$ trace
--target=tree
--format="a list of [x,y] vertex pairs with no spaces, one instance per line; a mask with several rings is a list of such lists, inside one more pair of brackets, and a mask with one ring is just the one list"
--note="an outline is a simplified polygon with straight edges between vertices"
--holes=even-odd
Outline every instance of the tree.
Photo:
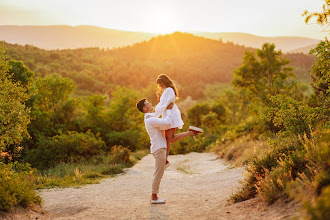
[[321,41],[317,46],[317,47],[311,50],[310,53],[311,54],[315,56],[315,62],[313,65],[312,74],[311,76],[313,80],[312,86],[316,95],[317,96],[321,99],[323,100],[329,97],[330,89],[330,44],[328,40],[324,40],[326,41]]
[[246,51],[243,61],[243,65],[234,71],[234,79],[232,83],[234,86],[242,89],[246,89],[249,94],[250,98],[255,101],[261,101],[263,104],[268,105],[270,101],[270,97],[281,93],[286,92],[290,89],[290,84],[288,79],[295,76],[292,71],[293,69],[287,66],[290,61],[282,57],[282,52],[275,50],[275,44],[264,43],[261,49],[257,49],[256,53],[257,57],[251,52]]
[[10,60],[9,59],[8,63],[10,67],[9,72],[11,75],[12,73],[12,80],[14,80],[16,82],[20,82],[21,85],[25,87],[28,87],[32,82],[34,75],[34,74],[30,69],[26,67],[22,61]]
[[43,78],[37,78],[35,81],[35,96],[33,97],[34,101],[31,110],[31,122],[28,129],[31,139],[29,140],[25,140],[24,147],[30,149],[35,147],[39,136],[51,137],[61,132],[65,133],[74,125],[71,125],[75,117],[75,112],[79,103],[79,99],[74,99],[69,96],[73,93],[75,85],[72,80],[56,75],[51,75]]
[[26,93],[26,89],[19,83],[14,81],[11,74],[9,74],[10,67],[7,60],[6,62],[4,52],[5,54],[4,46],[0,44],[0,157],[6,156],[10,156],[5,148],[10,145],[16,145],[15,150],[19,151],[20,149],[19,144],[22,140],[24,136],[28,136],[27,127],[30,122],[30,116],[29,118],[30,109],[26,108],[24,103],[31,97]]
[[197,104],[188,109],[187,113],[188,115],[189,121],[195,126],[201,126],[202,122],[201,123],[201,119],[203,115],[207,115],[210,111],[210,106],[208,104],[204,103],[200,104]]
[[59,105],[61,101],[66,101],[69,97],[69,96],[74,90],[75,86],[74,82],[70,79],[62,77],[58,75],[51,75],[44,78],[41,78],[37,79],[36,83],[37,91],[37,96],[35,102],[35,106],[38,110],[43,111],[50,112],[55,110]]
[[309,12],[307,9],[303,14],[303,16],[306,16],[305,21],[305,23],[308,23],[312,17],[317,17],[317,23],[321,25],[329,24],[328,19],[330,16],[330,0],[325,0],[325,4],[323,6],[323,12],[319,12],[309,13]]

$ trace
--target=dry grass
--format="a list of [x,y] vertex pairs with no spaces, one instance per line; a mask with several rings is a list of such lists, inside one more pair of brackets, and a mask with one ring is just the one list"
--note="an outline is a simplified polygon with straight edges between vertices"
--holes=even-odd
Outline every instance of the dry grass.
[[251,138],[248,134],[247,136],[243,136],[238,138],[231,142],[225,143],[221,142],[216,144],[209,150],[213,151],[218,154],[220,158],[223,158],[229,161],[232,161],[235,166],[241,166],[245,165],[252,156],[256,156],[258,157],[265,154],[265,153],[269,151],[269,147],[265,142],[264,140],[258,140]]

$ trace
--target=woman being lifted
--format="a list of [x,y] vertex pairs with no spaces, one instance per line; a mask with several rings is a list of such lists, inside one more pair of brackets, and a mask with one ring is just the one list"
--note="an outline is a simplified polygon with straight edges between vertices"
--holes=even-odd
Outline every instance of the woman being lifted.
[[177,134],[175,134],[177,128],[181,129],[184,124],[181,117],[181,113],[177,106],[175,102],[179,95],[178,91],[171,79],[165,74],[160,74],[157,79],[157,90],[156,94],[159,102],[155,108],[155,117],[162,115],[162,119],[166,117],[166,108],[170,103],[174,103],[172,110],[172,121],[170,125],[161,127],[160,129],[165,131],[165,135],[167,142],[167,151],[165,169],[170,166],[170,164],[167,159],[170,151],[171,143],[178,141],[187,136],[187,132],[193,131],[196,139],[197,134],[204,131],[200,128],[189,126],[189,131]]

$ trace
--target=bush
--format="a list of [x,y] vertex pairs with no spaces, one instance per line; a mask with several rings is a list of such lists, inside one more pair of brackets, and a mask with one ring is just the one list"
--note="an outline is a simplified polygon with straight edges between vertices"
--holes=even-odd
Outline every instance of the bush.
[[120,145],[118,146],[113,146],[111,150],[110,159],[111,162],[115,164],[120,163],[124,164],[128,164],[130,162],[130,158],[131,151],[127,148]]
[[26,207],[33,204],[41,204],[41,198],[37,194],[35,190],[34,177],[35,169],[32,169],[28,163],[22,164],[16,162],[7,164],[0,163],[0,210],[8,211],[11,207],[19,205],[19,206]]
[[256,194],[257,193],[255,185],[256,179],[252,174],[248,173],[247,172],[247,176],[243,182],[241,182],[243,186],[242,187],[241,189],[234,194],[228,199],[229,203],[235,203],[240,202],[253,198]]
[[320,220],[325,220],[330,219],[330,186],[327,186],[322,192],[322,194],[316,199],[315,204],[313,204],[309,202],[305,203],[305,207],[309,218],[307,219]]
[[25,160],[31,163],[35,167],[42,169],[52,167],[62,162],[77,162],[83,160],[90,160],[93,156],[104,153],[105,147],[105,143],[100,139],[95,137],[93,133],[89,132],[85,133],[71,132],[66,133],[68,134],[63,134],[48,138],[40,136],[37,144],[37,148],[28,151]]
[[208,114],[210,110],[210,106],[207,104],[197,104],[190,108],[189,108],[187,112],[188,116],[189,119],[192,124],[192,125],[197,126],[201,126],[201,117]]
[[260,182],[257,187],[257,191],[258,195],[261,199],[269,204],[273,203],[275,201],[283,195],[284,195],[284,190],[286,186],[287,183],[290,182],[291,178],[290,173],[284,171],[280,168],[277,168],[271,172],[267,171],[266,170],[265,178],[263,178]]
[[127,129],[129,130],[121,131],[113,131],[107,135],[107,139],[106,142],[108,146],[118,146],[116,145],[127,146],[131,151],[135,151],[139,146],[140,145],[139,140],[141,135],[139,130],[134,129]]

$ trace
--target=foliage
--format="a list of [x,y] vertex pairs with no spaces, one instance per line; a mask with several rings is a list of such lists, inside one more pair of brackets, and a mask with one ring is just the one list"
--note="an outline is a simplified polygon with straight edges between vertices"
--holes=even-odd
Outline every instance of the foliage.
[[[229,107],[226,113],[235,119],[224,121],[227,125],[225,130],[216,132],[217,138],[214,150],[227,160],[242,161],[246,164],[247,175],[240,190],[230,197],[230,202],[238,202],[258,196],[262,200],[270,204],[274,202],[281,197],[290,197],[304,204],[308,217],[312,219],[322,219],[329,214],[326,210],[328,206],[324,200],[328,199],[327,188],[330,182],[329,126],[329,44],[327,40],[321,42],[310,52],[316,57],[312,72],[313,76],[313,94],[306,94],[307,90],[305,86],[289,79],[292,75],[290,69],[284,70],[288,62],[279,57],[280,53],[276,53],[269,45],[260,50],[257,58],[250,52],[246,53],[242,66],[236,69],[233,85],[248,96],[238,96],[237,90],[225,93],[217,97],[224,103],[231,104],[230,99],[236,101],[234,106],[238,115],[233,116]],[[253,154],[245,154],[245,149],[250,145],[246,137],[261,139],[266,139],[268,146],[264,146]],[[244,145],[240,144],[240,140],[244,140]],[[241,112],[240,109],[245,109],[245,114]],[[268,80],[270,75],[275,77]],[[280,73],[277,77],[274,73]],[[238,123],[233,124],[236,119]]]
[[36,148],[27,151],[24,160],[30,163],[35,167],[42,169],[48,168],[56,165],[63,162],[75,162],[85,160],[90,160],[94,156],[100,154],[106,150],[104,142],[100,139],[94,136],[94,134],[90,132],[84,133],[80,133],[73,131],[71,131],[65,134],[56,135],[52,137],[39,136]]
[[[149,98],[155,97],[155,80],[160,73],[165,73],[174,79],[180,91],[180,98],[186,98],[188,95],[196,99],[206,98],[203,93],[205,86],[209,84],[220,83],[229,83],[232,79],[232,71],[241,64],[242,58],[246,50],[253,51],[254,49],[220,41],[195,36],[191,34],[176,32],[176,33],[155,37],[148,41],[134,44],[136,45],[111,50],[107,50],[96,48],[89,48],[70,50],[44,50],[28,45],[23,46],[11,44],[6,44],[8,55],[11,59],[20,60],[24,62],[35,74],[42,76],[46,76],[55,73],[73,80],[77,86],[76,94],[105,93],[110,94],[116,85],[123,87],[128,87],[140,91],[145,90],[142,95]],[[313,57],[305,54],[288,54],[284,56],[294,61],[293,65],[299,78],[307,80],[305,76],[308,75],[308,70],[313,62]]]
[[312,85],[316,98],[316,103],[314,103],[316,110],[324,122],[330,122],[330,42],[327,40],[320,42],[316,47],[309,52],[316,57],[315,63],[313,64],[312,75],[311,74],[313,81]]
[[126,164],[130,161],[129,157],[130,158],[131,151],[127,148],[119,145],[120,146],[113,146],[111,150],[110,159],[113,163],[119,163]]
[[329,211],[330,209],[330,186],[327,186],[318,198],[316,198],[315,204],[307,203],[306,202],[305,206],[307,213],[308,219],[322,220],[329,219],[330,215]]
[[60,103],[67,100],[74,89],[74,84],[72,80],[56,75],[51,75],[44,78],[41,78],[37,79],[36,83],[37,91],[37,96],[34,104],[36,109],[39,111],[44,112],[54,112],[58,108]]
[[31,86],[34,76],[34,74],[30,69],[26,67],[22,61],[9,60],[8,62],[9,68],[9,72],[12,77],[11,79],[16,82],[20,82],[20,84],[26,88],[30,88],[28,87]]
[[41,204],[41,198],[37,194],[35,190],[34,180],[35,176],[35,171],[37,170],[31,168],[29,164],[21,164],[16,162],[7,164],[0,163],[0,210],[8,211],[11,207],[19,205],[25,207],[29,206],[33,204]]
[[26,108],[25,103],[29,98],[29,96],[26,92],[26,88],[25,88],[19,83],[12,79],[12,75],[9,74],[10,67],[4,56],[4,49],[2,43],[0,46],[0,122],[0,159],[5,156],[10,157],[7,151],[7,147],[10,145],[15,145],[14,151],[20,151],[19,144],[25,136],[28,136],[27,127],[30,121],[30,109]]
[[284,93],[289,90],[291,85],[289,81],[290,78],[295,76],[292,71],[293,69],[285,65],[289,64],[289,60],[282,57],[281,51],[275,51],[275,44],[264,43],[261,49],[257,49],[256,53],[257,57],[256,58],[252,52],[246,52],[243,61],[243,65],[234,71],[234,79],[232,83],[236,87],[241,88],[245,88],[253,102],[255,100],[261,101],[264,105],[268,106],[270,97],[275,95]]
[[306,16],[305,21],[305,23],[308,23],[312,17],[317,17],[317,23],[321,25],[327,24],[330,16],[330,0],[325,0],[325,4],[323,6],[323,12],[318,12],[310,13],[306,10],[303,14],[303,16]]
[[303,105],[303,103],[295,100],[285,95],[278,95],[271,97],[272,107],[267,108],[265,112],[261,117],[263,119],[267,122],[272,123],[281,131],[287,134],[303,135],[305,133],[309,135],[310,131],[310,127],[317,122],[315,119],[315,114],[309,106]]
[[199,126],[201,126],[201,118],[203,115],[207,115],[210,111],[210,109],[209,105],[205,103],[206,104],[199,104],[195,105],[192,107],[187,111],[189,120],[193,123],[192,124],[198,127]]
[[123,173],[125,167],[129,167],[133,165],[139,160],[148,154],[149,150],[141,150],[132,153],[129,158],[129,162],[125,164],[119,163],[113,164],[114,162],[110,155],[100,155],[94,156],[91,160],[75,163],[62,163],[54,167],[48,169],[42,170],[38,170],[35,180],[36,188],[40,189],[44,188],[65,187],[75,186],[79,186],[87,184],[93,184],[98,183],[103,178],[116,175],[116,174]]
[[133,151],[137,149],[146,149],[149,145],[149,138],[144,126],[143,119],[143,115],[135,107],[136,103],[140,98],[140,94],[137,92],[131,89],[123,87],[116,87],[116,89],[112,92],[110,100],[110,106],[108,113],[109,120],[109,124],[113,131],[107,131],[107,138],[105,138],[107,144],[111,146],[116,145],[123,145]]

